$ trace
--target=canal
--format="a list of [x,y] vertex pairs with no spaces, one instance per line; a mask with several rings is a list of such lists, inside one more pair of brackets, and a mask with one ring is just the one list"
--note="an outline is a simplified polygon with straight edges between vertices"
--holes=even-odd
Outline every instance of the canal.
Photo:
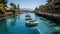
[[55,30],[55,29],[51,27],[46,24],[45,25],[45,21],[47,23],[53,22],[42,17],[35,15],[35,13],[27,13],[30,14],[30,15],[34,21],[35,19],[39,21],[37,22],[39,22],[37,26],[33,27],[30,27],[26,26],[25,21],[26,16],[25,18],[26,13],[23,13],[17,16],[14,16],[10,18],[1,20],[0,23],[0,34],[52,34]]

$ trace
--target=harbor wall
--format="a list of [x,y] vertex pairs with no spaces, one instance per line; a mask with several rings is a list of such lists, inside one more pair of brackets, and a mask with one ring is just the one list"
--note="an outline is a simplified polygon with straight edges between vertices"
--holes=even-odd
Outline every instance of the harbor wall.
[[41,16],[47,19],[55,21],[57,24],[60,24],[60,15],[55,15],[47,13],[43,14],[45,13],[40,13],[36,12],[36,15]]

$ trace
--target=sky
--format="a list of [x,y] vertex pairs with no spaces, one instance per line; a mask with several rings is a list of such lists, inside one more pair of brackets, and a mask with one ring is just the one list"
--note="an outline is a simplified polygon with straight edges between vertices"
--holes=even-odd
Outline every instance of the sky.
[[35,9],[35,7],[37,7],[41,5],[43,5],[47,3],[47,0],[8,0],[8,4],[7,2],[8,7],[11,7],[10,4],[12,2],[17,5],[19,4],[20,8],[26,8]]

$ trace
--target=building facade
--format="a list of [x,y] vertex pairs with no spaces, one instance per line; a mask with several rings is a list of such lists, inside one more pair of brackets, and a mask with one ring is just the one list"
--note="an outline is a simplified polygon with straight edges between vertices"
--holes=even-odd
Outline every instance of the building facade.
[[48,0],[48,3],[53,3],[54,5],[54,12],[56,12],[60,13],[60,0]]
[[60,0],[55,0],[54,3],[55,7],[55,11],[58,12],[60,12]]

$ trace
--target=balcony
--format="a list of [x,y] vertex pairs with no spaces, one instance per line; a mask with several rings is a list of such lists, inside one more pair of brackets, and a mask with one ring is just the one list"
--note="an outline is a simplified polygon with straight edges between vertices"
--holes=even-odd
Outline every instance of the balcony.
[[56,0],[53,2],[57,3],[60,2],[60,0]]
[[60,2],[56,3],[53,4],[57,5],[60,5]]
[[60,8],[56,7],[53,9],[58,10],[60,10]]
[[55,8],[60,8],[60,5],[56,5]]

